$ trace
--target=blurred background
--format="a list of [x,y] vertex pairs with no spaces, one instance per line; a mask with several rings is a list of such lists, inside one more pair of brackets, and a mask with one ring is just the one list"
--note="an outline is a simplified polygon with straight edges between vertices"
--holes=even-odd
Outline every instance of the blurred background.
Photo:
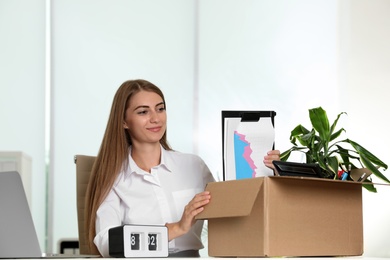
[[[76,154],[96,155],[103,135],[114,93],[124,80],[141,78],[149,80],[161,88],[166,96],[168,116],[168,139],[173,148],[179,151],[200,154],[216,177],[222,179],[222,143],[221,110],[275,110],[276,149],[283,151],[291,147],[289,140],[290,131],[300,123],[310,128],[308,109],[321,106],[327,111],[331,123],[340,112],[348,112],[338,123],[347,130],[346,136],[362,145],[389,165],[390,159],[388,129],[390,66],[390,0],[162,0],[0,0],[0,151],[5,154],[16,153],[27,163],[30,172],[29,199],[42,250],[57,253],[60,239],[77,238],[76,187],[75,165],[73,159]],[[390,187],[378,186],[378,193],[374,194],[363,190],[364,232],[365,256],[390,257],[390,227],[387,222],[390,217],[389,203]],[[298,155],[294,160],[302,161]]]

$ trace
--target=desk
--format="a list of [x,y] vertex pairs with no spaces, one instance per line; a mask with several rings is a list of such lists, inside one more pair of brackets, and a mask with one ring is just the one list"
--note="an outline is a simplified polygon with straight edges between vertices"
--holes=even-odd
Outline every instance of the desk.
[[[290,257],[286,257],[286,259],[291,260],[336,260],[340,258],[343,260],[389,260],[390,258],[380,257],[369,257],[359,256],[355,256],[353,257]],[[232,258],[212,257],[202,257],[198,258],[110,258],[112,259],[125,260],[123,259],[130,260],[148,260],[146,259],[154,260],[163,259],[168,260],[166,259],[185,260],[193,259],[204,260],[210,260],[210,258],[214,258],[216,260],[252,260],[259,259],[263,260],[268,259],[275,259],[275,257],[269,258]],[[62,259],[83,260],[87,259],[92,260],[101,260],[105,258],[58,258],[58,257],[55,259]],[[31,258],[27,259],[17,259],[20,260],[31,260]]]
[[[358,256],[354,256],[346,257],[343,256],[339,257],[287,257],[284,259],[289,260],[338,260],[336,259],[349,260],[389,260],[390,258],[380,257],[370,257]],[[264,260],[268,259],[283,258],[281,257],[275,257],[249,258],[251,257],[245,258],[237,258],[231,257],[227,258],[223,257],[211,257],[189,258],[183,258],[173,257],[171,258],[168,257],[164,258],[153,258],[153,260],[165,259],[163,260],[172,259],[178,260],[182,259],[184,260],[195,259],[202,260],[202,259],[206,260],[210,260],[212,258],[216,260],[249,260],[254,259],[252,260],[259,259]],[[112,258],[113,260],[116,259],[121,260],[121,259],[131,260],[140,259],[140,260],[147,259],[151,259],[149,258]],[[96,260],[102,260],[102,258],[89,258],[87,259]],[[73,259],[76,260],[85,260],[85,258],[76,258],[78,259]]]

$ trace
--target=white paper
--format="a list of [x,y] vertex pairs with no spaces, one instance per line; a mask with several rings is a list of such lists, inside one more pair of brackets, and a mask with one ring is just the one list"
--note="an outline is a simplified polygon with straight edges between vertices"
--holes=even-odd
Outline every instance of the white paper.
[[275,132],[272,123],[271,117],[261,117],[258,122],[241,122],[241,118],[225,118],[224,146],[225,180],[233,180],[273,175],[273,171],[264,165],[263,160],[268,151],[272,150],[275,137]]

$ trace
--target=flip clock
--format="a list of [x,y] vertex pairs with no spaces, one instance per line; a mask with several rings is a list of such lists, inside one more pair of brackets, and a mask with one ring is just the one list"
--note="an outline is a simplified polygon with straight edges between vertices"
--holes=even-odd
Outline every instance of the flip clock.
[[110,256],[123,258],[138,257],[168,257],[168,231],[166,226],[148,225],[137,225],[127,224],[109,229],[109,252]]

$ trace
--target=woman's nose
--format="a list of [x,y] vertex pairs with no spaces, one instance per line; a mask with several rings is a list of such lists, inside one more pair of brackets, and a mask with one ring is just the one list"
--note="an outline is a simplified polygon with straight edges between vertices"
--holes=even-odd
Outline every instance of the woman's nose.
[[155,123],[159,122],[159,117],[158,113],[154,111],[155,112],[151,112],[150,122]]

